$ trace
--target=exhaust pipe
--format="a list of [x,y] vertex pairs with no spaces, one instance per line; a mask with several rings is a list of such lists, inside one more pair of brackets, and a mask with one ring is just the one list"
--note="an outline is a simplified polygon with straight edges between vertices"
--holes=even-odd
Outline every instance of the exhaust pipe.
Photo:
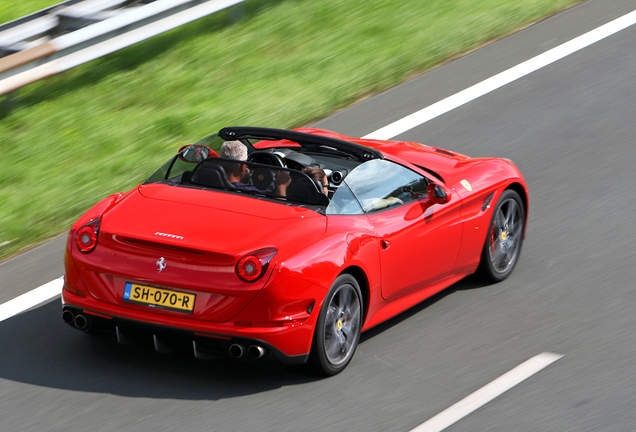
[[248,348],[248,356],[252,359],[256,360],[262,358],[265,354],[265,350],[262,346],[253,345]]
[[239,358],[243,355],[244,351],[244,347],[238,344],[232,344],[229,348],[229,353],[231,357],[235,358]]
[[88,330],[89,324],[88,319],[83,315],[79,314],[75,316],[74,321],[73,321],[75,326],[79,329],[84,331]]
[[62,312],[62,320],[66,323],[70,325],[72,325],[74,321],[74,313],[67,309]]

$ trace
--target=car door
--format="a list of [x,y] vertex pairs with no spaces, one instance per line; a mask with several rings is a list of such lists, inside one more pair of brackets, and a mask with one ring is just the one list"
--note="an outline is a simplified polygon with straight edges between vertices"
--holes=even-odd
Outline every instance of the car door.
[[424,287],[447,276],[453,271],[458,252],[461,246],[461,198],[456,194],[452,194],[450,202],[442,205],[432,203],[427,195],[426,188],[429,180],[415,171],[388,160],[373,160],[359,166],[348,175],[345,181],[372,225],[379,239],[382,288],[382,296],[387,300]]

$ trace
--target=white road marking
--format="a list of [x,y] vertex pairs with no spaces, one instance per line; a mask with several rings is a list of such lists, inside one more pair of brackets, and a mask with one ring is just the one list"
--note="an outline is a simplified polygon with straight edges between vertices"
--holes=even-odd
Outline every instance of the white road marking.
[[580,50],[620,31],[636,23],[636,10],[623,16],[563,44],[498,74],[412,114],[394,122],[363,137],[364,138],[385,140],[390,139],[439,116],[463,105],[486,94]]
[[[363,137],[371,139],[389,139],[492,91],[562,58],[605,38],[636,23],[636,10],[615,20],[518,65],[445,99],[382,128]],[[10,301],[0,305],[0,321],[4,320],[46,301],[61,293],[62,282],[59,278],[24,294]],[[22,309],[21,304],[29,304]]]
[[544,352],[528,360],[509,371],[450,407],[410,431],[413,432],[438,432],[450,426],[495,398],[551,364],[563,356],[559,354]]
[[62,290],[63,282],[63,278],[61,277],[41,286],[0,305],[0,322],[12,317],[44,302],[60,294]]

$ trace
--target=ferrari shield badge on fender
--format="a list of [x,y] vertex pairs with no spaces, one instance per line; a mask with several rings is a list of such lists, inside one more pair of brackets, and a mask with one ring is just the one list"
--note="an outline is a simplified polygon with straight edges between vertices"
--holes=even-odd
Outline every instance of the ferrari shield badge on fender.
[[166,258],[162,257],[156,262],[156,264],[158,267],[158,272],[160,272],[164,269],[166,268],[165,259]]
[[460,182],[463,187],[469,191],[472,191],[472,187],[468,181],[466,180],[461,180],[461,182]]

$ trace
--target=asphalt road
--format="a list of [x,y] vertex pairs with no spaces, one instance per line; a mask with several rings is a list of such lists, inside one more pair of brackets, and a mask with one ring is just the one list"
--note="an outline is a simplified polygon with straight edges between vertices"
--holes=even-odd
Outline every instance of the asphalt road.
[[[319,380],[298,368],[248,367],[225,361],[203,362],[184,356],[166,356],[84,335],[62,324],[58,299],[0,323],[0,431],[134,430],[139,431],[339,430],[362,431],[408,431],[538,353],[555,352],[564,357],[450,427],[448,431],[636,431],[636,285],[636,231],[629,224],[635,212],[636,120],[636,29],[635,25],[399,136],[477,157],[496,156],[511,158],[523,171],[530,189],[529,227],[520,262],[512,276],[503,283],[486,287],[469,278],[409,311],[365,333],[353,361],[341,375]],[[632,0],[590,0],[316,123],[320,127],[360,137],[635,9]],[[57,239],[0,265],[0,303],[62,275],[63,238]]]

